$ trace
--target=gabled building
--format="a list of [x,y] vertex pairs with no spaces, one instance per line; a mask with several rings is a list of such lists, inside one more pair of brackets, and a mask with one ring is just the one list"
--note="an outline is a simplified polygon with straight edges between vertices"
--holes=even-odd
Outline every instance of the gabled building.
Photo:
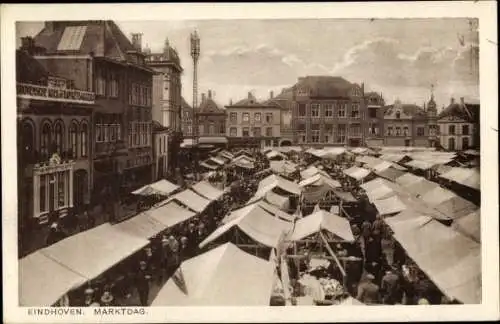
[[364,97],[364,84],[359,85],[348,81],[341,77],[331,76],[309,76],[299,78],[297,83],[293,87],[293,99],[292,120],[295,137],[295,143],[316,146],[365,146],[365,131],[367,124],[365,119],[366,113],[366,103]]
[[292,119],[293,107],[293,88],[284,88],[279,95],[275,96],[272,90],[270,94],[270,99],[265,102],[265,104],[276,105],[281,108],[280,115],[280,131],[279,146],[291,146],[294,142],[294,135]]
[[466,150],[470,148],[474,148],[479,149],[480,145],[480,128],[479,111],[480,107],[479,103],[466,103],[463,97],[457,103],[453,97],[450,103],[437,117],[437,123],[439,127],[439,141],[442,148],[451,151],[457,151]]
[[92,138],[89,148],[93,155],[93,194],[94,202],[101,202],[105,205],[109,205],[109,198],[114,195],[114,200],[119,200],[120,192],[124,193],[149,182],[152,174],[152,79],[154,71],[147,66],[141,46],[141,34],[133,34],[131,42],[113,21],[53,21],[45,23],[45,27],[34,38],[36,52],[34,56],[46,69],[62,77],[72,79],[76,88],[95,93],[95,107],[92,117]]
[[182,96],[181,99],[181,115],[182,133],[184,138],[192,138],[193,134],[193,109]]
[[274,102],[271,94],[270,99],[264,102],[259,102],[250,91],[247,97],[233,104],[226,106],[227,118],[227,134],[230,145],[239,146],[259,147],[262,148],[266,146],[279,146],[279,141],[281,137],[281,113],[283,108]]
[[384,111],[385,101],[383,98],[382,94],[374,92],[369,92],[365,93],[364,97],[366,108],[366,113],[365,120],[366,124],[365,133],[365,144],[368,146],[384,146]]
[[197,133],[198,139],[198,143],[209,145],[227,145],[226,130],[226,112],[224,108],[218,104],[214,99],[212,90],[208,90],[207,94],[203,93],[201,97],[201,102],[196,112],[198,129]]
[[170,129],[162,125],[157,121],[153,121],[153,157],[152,180],[154,182],[168,177],[170,169],[169,166],[169,140],[171,133],[172,133]]

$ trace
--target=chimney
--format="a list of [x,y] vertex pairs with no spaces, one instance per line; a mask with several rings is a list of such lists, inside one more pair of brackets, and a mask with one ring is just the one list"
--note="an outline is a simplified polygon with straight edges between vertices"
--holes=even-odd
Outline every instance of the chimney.
[[248,92],[248,99],[252,99],[252,93],[250,92]]
[[21,49],[28,52],[28,53],[32,54],[32,53],[34,46],[34,41],[32,37],[27,36],[21,38]]
[[461,97],[460,99],[461,105],[465,105],[464,97]]
[[45,22],[44,25],[45,25],[45,29],[49,32],[53,32],[54,30],[54,22]]
[[208,90],[208,99],[212,99],[212,90]]
[[365,82],[361,83],[361,91],[364,96],[364,83]]
[[273,99],[274,97],[274,92],[272,91],[270,91],[270,99]]
[[201,97],[202,95],[201,103],[204,103],[206,100],[206,95],[207,94],[203,93],[202,93]]
[[132,44],[136,51],[140,52],[142,51],[142,34],[140,33],[132,33],[131,36],[132,40]]
[[451,99],[450,103],[453,104],[455,103],[455,100],[452,96]]
[[229,104],[231,106],[233,105],[233,101],[231,98]]

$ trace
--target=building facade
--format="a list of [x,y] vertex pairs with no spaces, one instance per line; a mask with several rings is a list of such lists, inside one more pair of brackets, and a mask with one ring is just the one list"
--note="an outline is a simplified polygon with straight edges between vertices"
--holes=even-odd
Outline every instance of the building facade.
[[199,144],[210,144],[223,145],[227,144],[226,131],[226,110],[215,102],[212,90],[208,90],[208,94],[202,93],[201,98],[201,102],[196,112],[196,115],[198,128],[197,135]]
[[[22,229],[32,226],[41,225],[63,218],[76,209],[80,209],[88,203],[92,184],[92,159],[91,138],[92,114],[95,107],[95,93],[74,88],[74,81],[49,74],[41,64],[31,56],[33,48],[32,38],[24,38],[21,50],[17,51],[17,111],[18,133],[18,190],[19,224]],[[20,233],[25,234],[24,229]]]
[[281,115],[280,122],[280,131],[279,146],[291,146],[294,141],[294,135],[292,119],[293,107],[293,89],[289,88],[284,88],[278,96],[274,96],[274,94],[271,90],[270,99],[265,102],[267,104],[279,106],[281,108],[280,115]]
[[449,151],[459,151],[471,148],[479,149],[480,145],[480,139],[479,108],[479,104],[466,103],[464,98],[460,98],[460,102],[456,102],[452,97],[450,104],[438,115],[437,123],[439,127],[439,142],[441,147]]
[[365,93],[364,97],[366,108],[366,113],[365,118],[366,126],[364,129],[365,142],[366,146],[371,146],[375,147],[384,145],[384,110],[385,102],[382,95],[375,92],[369,92]]
[[169,128],[165,127],[158,122],[153,120],[153,156],[154,158],[152,172],[153,172],[152,177],[153,182],[166,178],[169,174],[169,140],[171,132]]
[[293,97],[292,120],[294,135],[294,142],[300,145],[317,146],[349,146],[353,147],[365,145],[365,135],[367,126],[366,117],[366,105],[364,97],[364,85],[352,83],[340,77],[324,76],[308,76],[300,78],[293,88],[294,93]]
[[384,146],[402,146],[425,147],[435,147],[437,135],[436,112],[436,105],[432,96],[426,108],[413,104],[405,104],[398,100],[392,105],[384,106]]
[[74,86],[80,89],[95,92],[95,105],[92,117],[92,140],[89,145],[93,155],[93,202],[107,202],[113,196],[118,199],[119,195],[150,181],[153,157],[152,146],[152,79],[154,71],[147,66],[141,46],[141,34],[133,34],[131,42],[113,21],[59,21],[46,22],[44,27],[34,39],[36,46],[42,48],[34,57],[48,70],[66,78],[74,78]]
[[264,147],[269,146],[279,146],[279,141],[281,137],[281,112],[283,108],[272,101],[260,102],[255,98],[253,94],[249,92],[247,98],[241,100],[231,105],[226,106],[227,118],[227,132],[228,140],[231,145],[240,146]]

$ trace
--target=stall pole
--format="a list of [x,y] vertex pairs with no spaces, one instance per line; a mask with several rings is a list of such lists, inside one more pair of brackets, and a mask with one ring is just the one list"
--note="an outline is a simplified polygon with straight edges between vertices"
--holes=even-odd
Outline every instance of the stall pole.
[[329,245],[328,241],[327,240],[321,232],[320,231],[319,235],[325,245],[327,250],[332,257],[333,257],[341,272],[344,278],[346,275],[346,273],[344,269],[339,260]]

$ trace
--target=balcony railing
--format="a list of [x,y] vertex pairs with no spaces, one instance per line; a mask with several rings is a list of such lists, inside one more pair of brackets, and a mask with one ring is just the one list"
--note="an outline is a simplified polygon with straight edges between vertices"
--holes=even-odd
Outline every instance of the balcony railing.
[[74,89],[52,88],[54,87],[43,86],[21,83],[17,83],[17,96],[22,98],[29,99],[47,100],[54,101],[58,101],[80,103],[93,104],[95,100],[95,93],[91,92]]

